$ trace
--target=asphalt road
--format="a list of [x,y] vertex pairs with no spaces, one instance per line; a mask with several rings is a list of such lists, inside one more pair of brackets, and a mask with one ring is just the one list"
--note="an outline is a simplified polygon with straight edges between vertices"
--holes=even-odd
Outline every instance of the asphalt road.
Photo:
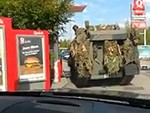
[[[145,71],[147,70],[142,71],[144,70],[142,70],[140,74],[141,75],[134,76],[136,77],[132,80],[130,85],[122,86],[118,85],[106,86],[108,85],[104,86],[100,85],[95,85],[84,88],[79,88],[81,89],[96,90],[104,90],[119,91],[132,92],[144,94],[150,94],[150,70]],[[66,88],[77,89],[77,87],[73,84],[71,82],[69,78],[63,77],[62,76],[61,82],[57,83],[54,83],[52,86],[53,89],[60,88]],[[68,74],[69,76],[69,71],[70,71],[68,66],[66,62],[64,60],[63,64],[64,74]]]

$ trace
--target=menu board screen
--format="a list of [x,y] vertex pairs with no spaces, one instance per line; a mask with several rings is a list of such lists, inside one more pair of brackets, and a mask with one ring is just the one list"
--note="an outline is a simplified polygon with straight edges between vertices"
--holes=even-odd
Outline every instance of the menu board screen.
[[44,59],[43,54],[44,56],[43,45],[43,38],[41,37],[35,37],[23,36],[19,36],[18,39],[18,51],[19,55],[18,53],[19,59],[19,75],[20,81],[32,81],[41,80],[45,79],[44,66]]

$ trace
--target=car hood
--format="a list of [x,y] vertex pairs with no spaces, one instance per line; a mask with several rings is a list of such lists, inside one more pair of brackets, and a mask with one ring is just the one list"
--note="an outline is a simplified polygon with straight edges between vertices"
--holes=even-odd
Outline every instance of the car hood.
[[107,97],[122,98],[126,98],[135,99],[139,99],[150,100],[150,95],[148,94],[141,94],[132,92],[120,91],[103,90],[95,90],[79,89],[75,89],[65,88],[67,89],[63,88],[64,89],[59,88],[61,89],[52,89],[50,92],[57,95],[76,96],[91,97],[93,98],[98,97]]

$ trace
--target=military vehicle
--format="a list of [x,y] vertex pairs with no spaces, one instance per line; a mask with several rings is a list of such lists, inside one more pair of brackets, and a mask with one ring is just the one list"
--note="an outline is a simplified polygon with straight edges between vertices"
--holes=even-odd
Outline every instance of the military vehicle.
[[70,66],[71,74],[70,78],[73,83],[78,87],[84,87],[94,83],[95,80],[95,84],[106,85],[118,84],[121,85],[126,85],[130,84],[130,83],[135,76],[139,74],[140,68],[138,49],[137,50],[138,39],[134,30],[127,31],[127,30],[122,29],[117,25],[99,25],[91,26],[87,20],[85,23],[85,27],[81,28],[80,28],[76,25],[73,26],[73,30],[75,31],[75,35],[76,35],[74,39],[70,44],[70,57],[68,61],[68,65]]

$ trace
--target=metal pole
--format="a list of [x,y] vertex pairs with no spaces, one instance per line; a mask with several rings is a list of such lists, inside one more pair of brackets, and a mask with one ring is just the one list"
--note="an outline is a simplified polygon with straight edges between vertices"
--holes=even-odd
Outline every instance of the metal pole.
[[132,4],[130,4],[130,28],[132,28]]
[[146,41],[147,43],[146,36],[146,29],[144,29],[144,45],[147,45]]
[[55,53],[54,61],[57,61],[58,59],[58,51],[59,53],[58,44],[58,35],[56,34],[54,34],[54,41],[55,39],[54,44],[54,55]]
[[57,61],[58,59],[58,46],[56,42],[54,45],[54,47],[55,59],[54,61]]
[[70,38],[72,41],[72,34],[71,30],[72,30],[71,26],[71,22],[70,21],[69,26],[70,32],[69,30],[70,34]]
[[[144,45],[147,45],[147,28],[145,28],[144,31]],[[146,16],[146,4],[144,4],[145,6],[145,12],[144,12]],[[146,19],[145,20],[146,22]]]

